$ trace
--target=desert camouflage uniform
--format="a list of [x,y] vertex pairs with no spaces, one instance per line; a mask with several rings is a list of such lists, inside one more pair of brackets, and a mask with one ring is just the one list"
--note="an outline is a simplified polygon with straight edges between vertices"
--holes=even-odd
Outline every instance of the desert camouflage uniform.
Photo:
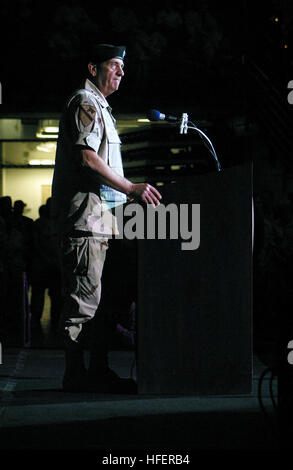
[[121,143],[110,108],[105,98],[91,81],[87,79],[83,88],[75,92],[69,99],[60,122],[59,137],[57,147],[53,187],[52,214],[61,235],[61,259],[63,271],[63,293],[64,297],[63,316],[65,331],[69,342],[79,342],[83,324],[95,316],[100,301],[101,291],[101,279],[109,237],[118,232],[116,220],[111,211],[112,208],[126,202],[126,196],[120,192],[101,184],[96,173],[82,162],[81,153],[81,148],[88,148],[93,150],[113,169],[119,174],[123,176],[123,171],[120,147]]

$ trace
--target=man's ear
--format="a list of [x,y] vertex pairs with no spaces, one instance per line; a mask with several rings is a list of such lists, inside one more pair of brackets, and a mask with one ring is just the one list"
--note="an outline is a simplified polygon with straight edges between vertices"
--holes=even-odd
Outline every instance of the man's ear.
[[97,75],[97,68],[96,64],[95,64],[91,62],[88,65],[88,69],[90,74],[94,77]]

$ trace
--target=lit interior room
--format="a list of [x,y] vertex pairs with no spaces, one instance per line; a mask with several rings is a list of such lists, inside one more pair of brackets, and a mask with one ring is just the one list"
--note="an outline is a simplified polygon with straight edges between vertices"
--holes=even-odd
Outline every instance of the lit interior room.
[[[1,159],[1,196],[8,195],[12,198],[12,203],[16,200],[23,200],[26,205],[24,211],[25,215],[35,220],[39,217],[39,207],[44,204],[51,195],[51,191],[59,126],[59,121],[58,117],[46,119],[28,116],[30,117],[0,119]],[[119,122],[119,132],[131,129],[135,129],[146,124],[140,122],[138,117],[129,116]]]
[[51,196],[51,189],[53,174],[53,168],[55,159],[56,141],[58,134],[58,120],[40,120],[41,125],[36,130],[36,125],[25,123],[25,119],[3,119],[0,124],[1,130],[2,182],[2,195],[11,195],[12,201],[19,200],[23,200],[26,205],[24,212],[26,216],[30,217],[35,220],[39,217],[38,209]]

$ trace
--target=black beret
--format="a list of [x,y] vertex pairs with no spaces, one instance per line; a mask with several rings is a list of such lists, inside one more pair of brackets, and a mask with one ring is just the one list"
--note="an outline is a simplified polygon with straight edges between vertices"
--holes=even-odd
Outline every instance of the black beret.
[[118,58],[122,60],[124,60],[126,53],[126,47],[124,46],[116,46],[109,44],[97,44],[92,47],[90,55],[90,60],[94,62],[100,63],[108,60],[114,58]]

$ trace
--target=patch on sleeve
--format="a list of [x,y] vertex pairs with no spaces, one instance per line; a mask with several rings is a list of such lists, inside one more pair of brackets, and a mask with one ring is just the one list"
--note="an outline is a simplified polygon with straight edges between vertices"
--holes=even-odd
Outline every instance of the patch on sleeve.
[[83,104],[79,106],[79,119],[80,121],[83,125],[85,127],[89,126],[95,119],[96,112],[96,108],[93,106],[87,104]]

